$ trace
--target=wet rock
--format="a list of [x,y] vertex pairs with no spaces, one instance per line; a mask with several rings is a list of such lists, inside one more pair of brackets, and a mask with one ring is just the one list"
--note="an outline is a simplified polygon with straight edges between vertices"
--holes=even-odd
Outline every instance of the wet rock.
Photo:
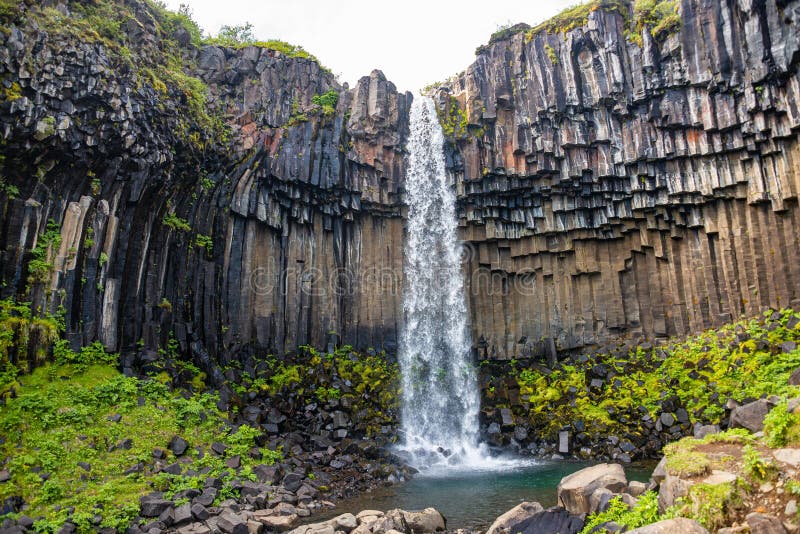
[[618,493],[627,487],[628,483],[622,466],[618,464],[600,464],[583,469],[561,479],[557,489],[559,504],[572,514],[585,514],[590,512],[590,496],[597,489],[604,488],[614,493]]

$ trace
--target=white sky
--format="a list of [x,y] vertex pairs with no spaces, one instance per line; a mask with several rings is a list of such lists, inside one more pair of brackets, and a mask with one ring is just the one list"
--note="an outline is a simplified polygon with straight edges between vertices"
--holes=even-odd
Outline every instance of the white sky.
[[402,90],[416,91],[429,83],[442,80],[465,69],[473,62],[475,47],[488,42],[490,35],[502,24],[522,22],[535,25],[577,2],[573,0],[399,0],[391,2],[376,0],[165,0],[168,7],[176,10],[181,3],[189,4],[195,19],[207,33],[216,34],[221,26],[252,23],[258,39],[278,39],[301,45],[352,87],[356,80],[378,67]]

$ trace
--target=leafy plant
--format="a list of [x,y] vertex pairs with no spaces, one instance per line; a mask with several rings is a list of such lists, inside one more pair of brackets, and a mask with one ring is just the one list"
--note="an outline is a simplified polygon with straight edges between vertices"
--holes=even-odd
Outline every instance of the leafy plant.
[[658,493],[649,490],[641,496],[632,509],[618,497],[611,499],[608,504],[608,508],[604,512],[596,513],[588,517],[581,534],[588,534],[594,531],[598,526],[608,522],[615,522],[624,527],[632,529],[653,523],[660,520],[658,505]]
[[776,472],[776,466],[770,460],[766,459],[751,445],[746,445],[743,450],[743,468],[746,474],[757,481],[764,481],[769,479]]
[[327,118],[332,117],[335,113],[335,109],[339,99],[338,93],[334,90],[330,90],[325,93],[320,95],[314,95],[312,98],[312,103],[320,108],[323,116]]
[[174,212],[169,212],[163,217],[162,221],[164,225],[176,231],[187,232],[191,231],[191,227],[186,219],[180,218]]

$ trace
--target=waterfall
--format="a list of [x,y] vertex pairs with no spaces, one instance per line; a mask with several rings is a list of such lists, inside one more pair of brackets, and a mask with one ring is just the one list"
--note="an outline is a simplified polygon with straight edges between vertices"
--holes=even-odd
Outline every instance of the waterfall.
[[474,365],[471,361],[460,247],[457,236],[456,197],[447,182],[443,147],[444,139],[433,102],[429,97],[414,99],[411,110],[408,167],[406,182],[408,211],[404,296],[405,327],[400,338],[399,359],[402,378],[402,426],[405,442],[403,448],[410,456],[412,465],[422,469],[436,465],[466,465],[482,463],[488,454],[478,443],[479,392]]

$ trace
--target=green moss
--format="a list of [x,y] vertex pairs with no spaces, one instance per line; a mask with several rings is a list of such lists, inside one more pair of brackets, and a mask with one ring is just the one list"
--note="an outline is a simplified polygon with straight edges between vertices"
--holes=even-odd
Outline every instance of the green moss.
[[[260,432],[245,425],[232,433],[224,415],[215,408],[217,397],[206,394],[180,394],[155,381],[124,377],[111,365],[94,361],[117,359],[112,355],[104,355],[101,347],[94,347],[71,363],[51,364],[19,379],[18,396],[0,407],[0,430],[6,439],[0,447],[0,456],[11,458],[7,465],[12,480],[0,486],[0,500],[15,494],[23,497],[29,507],[25,512],[32,517],[42,517],[36,524],[36,531],[53,533],[69,518],[82,531],[93,531],[97,526],[125,530],[138,512],[138,497],[156,488],[166,491],[168,496],[190,487],[200,488],[207,476],[221,477],[224,482],[225,494],[234,494],[231,483],[234,477],[253,480],[252,467],[259,463],[272,463],[282,458],[282,452],[261,449],[262,460],[255,460],[248,454]],[[200,477],[154,473],[152,453],[155,447],[164,449],[174,435],[183,435],[190,443],[185,469],[206,470]],[[229,447],[223,457],[208,453],[201,458],[194,447],[209,450],[213,441],[221,441]],[[240,453],[243,466],[238,474],[225,466],[224,459]],[[107,418],[114,413],[123,417],[121,423],[112,423]],[[130,449],[117,445],[126,438],[131,440]],[[141,463],[140,472],[125,473],[129,468]],[[87,462],[91,467],[84,471],[77,462]],[[93,524],[94,516],[101,516],[100,525]],[[144,405],[138,402],[139,397],[146,399]],[[39,475],[48,474],[46,483]],[[69,516],[68,507],[74,507],[74,512]]]
[[558,65],[558,56],[553,47],[548,44],[545,44],[544,48],[547,55],[553,65]]
[[679,11],[679,2],[675,0],[636,0],[634,4],[633,27],[628,37],[632,41],[642,46],[642,31],[647,28],[656,40],[660,41],[680,31],[681,23]]
[[321,112],[324,118],[329,118],[335,114],[335,110],[338,102],[339,94],[334,90],[330,90],[325,93],[320,95],[313,95],[312,102]]
[[207,254],[213,254],[213,241],[211,237],[206,235],[201,234],[197,234],[195,240],[195,245],[198,247],[204,248]]
[[620,13],[627,21],[629,17],[629,8],[624,0],[593,0],[588,2],[576,5],[566,9],[554,17],[528,30],[525,37],[529,41],[536,35],[543,32],[553,35],[566,33],[587,24],[589,15],[594,11],[601,10]]
[[275,39],[261,40],[257,39],[253,32],[253,26],[250,22],[242,25],[224,25],[216,36],[205,40],[204,44],[223,46],[231,48],[241,48],[250,46],[254,46],[276,51],[290,58],[302,58],[309,59],[320,65],[323,70],[329,72],[329,69],[322,67],[318,59],[307,51],[301,46],[291,44],[287,42]]
[[3,94],[1,98],[6,101],[11,102],[18,100],[22,97],[22,89],[18,82],[12,81],[9,87],[3,89]]
[[668,472],[674,475],[682,477],[690,477],[703,475],[707,473],[711,464],[708,456],[701,452],[695,451],[683,441],[666,445],[664,451],[666,458],[666,468]]
[[[800,349],[785,353],[779,346],[785,341],[800,342],[800,328],[787,328],[788,318],[799,315],[789,309],[780,311],[780,319],[768,325],[764,318],[745,320],[681,340],[675,340],[649,350],[638,349],[624,355],[597,354],[587,356],[583,362],[567,360],[550,372],[537,367],[513,372],[523,397],[530,407],[524,413],[539,434],[555,439],[564,420],[585,421],[595,435],[625,434],[641,435],[639,424],[642,417],[649,414],[653,420],[660,416],[664,398],[675,398],[688,411],[689,423],[718,424],[725,413],[724,403],[730,398],[738,401],[770,395],[790,397],[800,395],[800,388],[788,385],[789,374],[800,366]],[[602,365],[613,375],[613,379],[604,381],[600,387],[589,388],[594,365]],[[736,341],[739,334],[748,336],[747,342]]]
[[454,139],[465,139],[468,135],[468,118],[465,110],[460,107],[458,100],[451,95],[445,102],[444,110],[437,107],[437,115],[445,135]]

